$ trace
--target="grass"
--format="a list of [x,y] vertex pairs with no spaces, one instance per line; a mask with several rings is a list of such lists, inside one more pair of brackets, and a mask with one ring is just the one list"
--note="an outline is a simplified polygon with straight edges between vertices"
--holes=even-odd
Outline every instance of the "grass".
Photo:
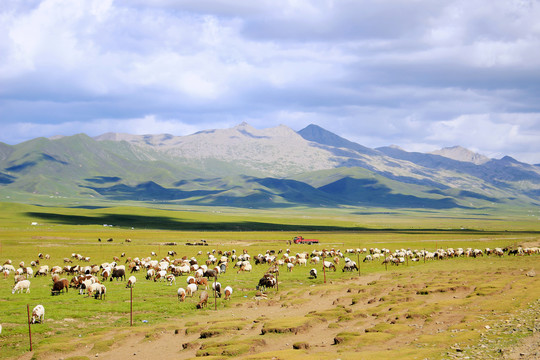
[[[293,209],[285,211],[196,208],[165,209],[130,207],[107,207],[92,209],[35,206],[0,202],[0,263],[10,258],[16,267],[21,260],[28,264],[40,253],[49,254],[51,258],[40,262],[50,266],[62,263],[62,259],[76,252],[91,258],[91,264],[110,262],[113,256],[149,256],[153,250],[160,259],[170,250],[178,251],[178,256],[196,257],[201,263],[209,250],[248,250],[252,256],[273,249],[277,251],[289,248],[294,253],[323,248],[411,248],[432,250],[442,247],[502,247],[537,240],[540,235],[540,225],[523,211],[478,215],[469,210],[461,212],[424,212],[398,211],[390,215],[357,215],[357,209]],[[482,329],[484,320],[472,314],[509,313],[523,309],[539,295],[533,279],[525,277],[522,270],[534,268],[539,272],[538,257],[505,257],[501,258],[455,259],[433,262],[420,262],[398,267],[389,266],[387,271],[380,263],[359,263],[362,276],[378,273],[391,274],[390,278],[383,279],[368,285],[344,285],[340,282],[358,275],[345,272],[326,272],[326,285],[319,265],[319,279],[308,279],[307,273],[313,265],[295,268],[293,272],[280,271],[279,290],[268,290],[269,301],[277,301],[292,308],[300,308],[312,300],[349,288],[350,292],[331,309],[322,310],[305,317],[261,321],[266,332],[301,332],[319,320],[330,321],[337,334],[342,323],[366,327],[369,320],[385,321],[389,316],[398,317],[397,324],[373,326],[374,332],[362,333],[351,340],[355,351],[371,344],[381,344],[396,335],[407,333],[411,322],[434,323],[432,315],[452,307],[469,309],[463,317],[464,321],[452,325],[454,330],[467,330],[463,335],[463,342],[475,341],[469,329]],[[27,351],[26,306],[45,305],[46,322],[31,327],[36,356],[71,350],[79,342],[94,340],[99,352],[111,349],[111,343],[99,336],[112,330],[129,328],[130,292],[123,282],[107,282],[107,298],[102,301],[79,295],[72,289],[66,294],[50,297],[50,277],[33,278],[30,294],[11,294],[12,276],[7,279],[0,278],[0,298],[2,331],[0,335],[1,359],[15,358]],[[183,302],[177,302],[176,289],[185,285],[185,277],[178,278],[176,287],[145,281],[143,274],[137,274],[138,281],[133,291],[133,329],[142,331],[151,326],[171,323],[195,314],[196,296]],[[218,309],[227,309],[253,298],[256,283],[269,266],[259,265],[250,273],[237,274],[232,268],[218,280],[223,284],[235,287],[232,302],[217,301]],[[242,319],[224,319],[228,321],[206,324],[193,322],[184,329],[187,334],[215,331],[213,339],[242,329]],[[304,237],[319,238],[320,246],[289,245],[285,242],[301,232]],[[426,344],[444,348],[454,337],[436,334],[422,336]],[[230,345],[230,351],[219,355],[244,354],[255,345],[248,341]],[[455,294],[467,290],[470,296],[445,302],[437,300],[437,296]],[[183,244],[205,238],[211,246],[193,247]],[[97,242],[97,238],[114,238],[113,243]],[[205,351],[212,354],[220,352],[218,345]],[[204,314],[214,310],[212,298]],[[303,348],[294,352],[297,358],[305,352]],[[359,306],[369,306],[368,310],[355,310]],[[342,350],[346,353],[349,342],[345,342]],[[131,243],[123,242],[127,238],[133,239]],[[310,293],[308,300],[301,296]],[[177,246],[164,245],[174,242]]]

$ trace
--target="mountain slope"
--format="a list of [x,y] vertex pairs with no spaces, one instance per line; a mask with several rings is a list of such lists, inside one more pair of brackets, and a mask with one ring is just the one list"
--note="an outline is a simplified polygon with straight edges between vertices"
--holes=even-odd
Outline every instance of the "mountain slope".
[[81,134],[50,139],[38,138],[13,146],[0,143],[0,195],[10,196],[18,193],[24,198],[37,194],[70,198],[83,202],[98,199],[117,201],[155,201],[182,204],[268,208],[272,207],[307,206],[319,207],[362,206],[424,208],[431,209],[492,206],[496,204],[536,205],[540,199],[540,167],[518,162],[510,157],[486,160],[463,148],[453,148],[442,155],[407,152],[395,147],[370,149],[340,137],[313,124],[297,132],[285,126],[259,130],[243,123],[232,128],[202,131],[188,136],[154,135],[107,134],[94,138]]

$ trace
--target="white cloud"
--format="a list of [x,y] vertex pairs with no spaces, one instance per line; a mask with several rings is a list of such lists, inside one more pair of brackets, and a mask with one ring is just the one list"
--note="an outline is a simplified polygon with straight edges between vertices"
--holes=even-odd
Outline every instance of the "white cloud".
[[[296,129],[314,123],[371,148],[393,143],[413,149],[458,145],[540,161],[540,145],[534,145],[540,125],[538,121],[540,89],[540,5],[535,1],[456,0],[448,2],[421,0],[412,2],[367,0],[355,1],[306,0],[241,2],[237,1],[109,0],[6,0],[0,10],[0,119],[4,125],[0,140],[12,142],[47,134],[52,135],[83,131],[96,135],[107,131],[128,132],[145,129],[181,134],[190,129],[232,126],[245,120],[260,128],[282,123]],[[500,145],[494,146],[487,138],[470,136],[475,132],[492,133]]]

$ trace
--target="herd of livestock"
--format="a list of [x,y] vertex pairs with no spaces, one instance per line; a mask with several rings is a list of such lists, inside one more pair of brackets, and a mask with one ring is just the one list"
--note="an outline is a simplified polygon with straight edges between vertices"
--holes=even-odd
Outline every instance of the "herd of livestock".
[[[173,250],[169,251],[166,256],[159,260],[151,258],[157,255],[152,251],[151,256],[142,258],[134,257],[127,257],[125,253],[113,257],[113,261],[100,264],[88,265],[90,258],[76,253],[71,254],[71,257],[63,259],[63,264],[54,266],[40,265],[40,261],[49,260],[49,255],[40,253],[28,266],[22,261],[15,267],[12,261],[8,259],[0,268],[5,280],[13,274],[14,280],[12,294],[30,292],[31,278],[39,276],[51,276],[51,295],[57,295],[72,288],[80,294],[86,294],[97,299],[103,299],[107,293],[106,281],[126,281],[126,287],[134,287],[137,281],[135,274],[143,274],[146,280],[156,282],[160,281],[172,286],[180,276],[186,276],[186,287],[177,288],[178,301],[184,301],[186,297],[192,297],[200,289],[205,288],[200,293],[200,301],[196,305],[196,309],[207,306],[209,295],[207,291],[210,283],[214,294],[227,300],[231,298],[233,291],[231,286],[222,287],[217,280],[218,276],[226,272],[230,265],[239,273],[252,271],[253,266],[264,265],[269,268],[255,287],[262,291],[276,286],[280,268],[290,272],[297,267],[322,265],[323,271],[335,271],[342,263],[342,271],[359,271],[358,264],[349,257],[363,255],[363,262],[379,261],[383,264],[399,265],[409,261],[417,261],[438,260],[459,257],[503,256],[508,255],[520,256],[540,254],[539,247],[517,247],[512,248],[477,249],[447,248],[434,251],[399,249],[392,252],[388,249],[367,248],[347,249],[343,252],[333,249],[316,250],[292,254],[290,250],[267,250],[265,254],[259,254],[253,257],[245,250],[237,254],[236,250],[226,251],[217,250],[207,251],[205,260],[201,265],[195,257],[176,257],[177,253]],[[32,322],[43,322],[45,309],[39,304],[33,311]],[[314,266],[306,274],[311,278],[317,278],[317,270]],[[197,255],[203,255],[201,250]],[[126,279],[128,272],[130,276]]]

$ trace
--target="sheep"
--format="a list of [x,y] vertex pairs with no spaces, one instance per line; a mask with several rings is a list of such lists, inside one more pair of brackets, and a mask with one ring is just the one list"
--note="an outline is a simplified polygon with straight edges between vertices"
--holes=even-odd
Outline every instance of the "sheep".
[[277,281],[272,274],[265,274],[259,281],[258,285],[256,287],[257,290],[262,289],[267,290],[265,289],[269,287],[273,287],[276,285]]
[[130,276],[127,283],[126,288],[133,288],[133,287],[136,282],[136,277],[134,276]]
[[44,321],[45,311],[44,306],[40,304],[35,306],[32,312],[32,316],[31,321],[32,324],[37,323],[41,323]]
[[201,309],[205,307],[207,307],[207,303],[208,301],[209,295],[207,291],[202,291],[200,295],[200,300],[198,304],[196,306],[197,309]]
[[213,277],[217,279],[217,272],[212,269],[207,269],[204,273],[204,277],[208,278],[209,280],[212,276]]
[[156,274],[156,271],[153,269],[149,269],[147,272],[146,279],[149,280],[153,278]]
[[248,261],[242,261],[239,270],[236,272],[239,273],[241,271],[251,272],[252,270],[252,266],[250,262]]
[[292,272],[293,268],[294,268],[294,264],[292,263],[287,263],[287,270],[288,272]]
[[174,275],[172,274],[167,274],[169,275],[165,275],[167,276],[165,277],[168,283],[167,285],[172,286],[173,283],[173,281],[176,286],[176,279]]
[[197,284],[197,286],[204,286],[205,291],[207,288],[208,290],[208,279],[206,278],[198,278],[197,280],[196,278],[195,284]]
[[323,267],[329,269],[333,269],[334,273],[336,271],[336,267],[335,267],[334,263],[328,261],[324,261],[323,263]]
[[186,280],[187,282],[187,284],[195,283],[196,281],[195,277],[192,276],[188,276]]
[[213,282],[212,284],[212,288],[215,292],[217,297],[221,297],[221,283],[217,282]]
[[344,265],[342,272],[348,271],[352,271],[354,270],[358,271],[358,267],[356,263],[356,262],[349,260]]
[[94,283],[92,280],[86,279],[82,281],[81,281],[79,285],[79,295],[80,295],[84,294],[85,290],[89,288]]
[[100,290],[102,285],[99,283],[93,283],[88,286],[87,287],[87,293],[88,297],[92,296]]
[[12,290],[12,294],[14,294],[17,292],[22,293],[24,289],[25,291],[25,293],[30,293],[30,284],[31,284],[29,280],[23,280],[14,285],[14,286]]
[[317,270],[314,268],[313,267],[310,271],[310,276],[311,278],[315,278],[316,280],[317,276]]
[[230,300],[231,294],[232,296],[233,291],[232,287],[228,286],[226,288],[225,286],[224,295],[225,293],[224,299],[226,300]]
[[44,276],[48,274],[49,273],[49,269],[48,265],[41,265],[36,274],[36,276],[40,275]]
[[118,279],[125,280],[125,270],[123,269],[114,269],[112,272],[110,279],[111,282],[115,277],[118,281]]
[[105,297],[106,291],[106,287],[102,284],[100,284],[98,283],[94,290],[95,290],[94,294],[94,298],[97,299],[99,298],[101,300]]
[[65,289],[66,294],[68,291],[69,283],[67,279],[64,278],[54,282],[51,291],[51,295],[57,295]]
[[23,280],[27,280],[26,279],[24,275],[16,274],[14,277],[14,284],[15,284]]
[[187,284],[186,295],[187,296],[193,297],[193,295],[197,290],[198,288],[196,284],[189,284],[188,286]]
[[186,290],[184,288],[180,287],[177,292],[178,296],[178,300],[183,302],[185,300],[186,294]]
[[167,276],[167,272],[164,270],[159,270],[154,278],[154,282],[161,281]]

